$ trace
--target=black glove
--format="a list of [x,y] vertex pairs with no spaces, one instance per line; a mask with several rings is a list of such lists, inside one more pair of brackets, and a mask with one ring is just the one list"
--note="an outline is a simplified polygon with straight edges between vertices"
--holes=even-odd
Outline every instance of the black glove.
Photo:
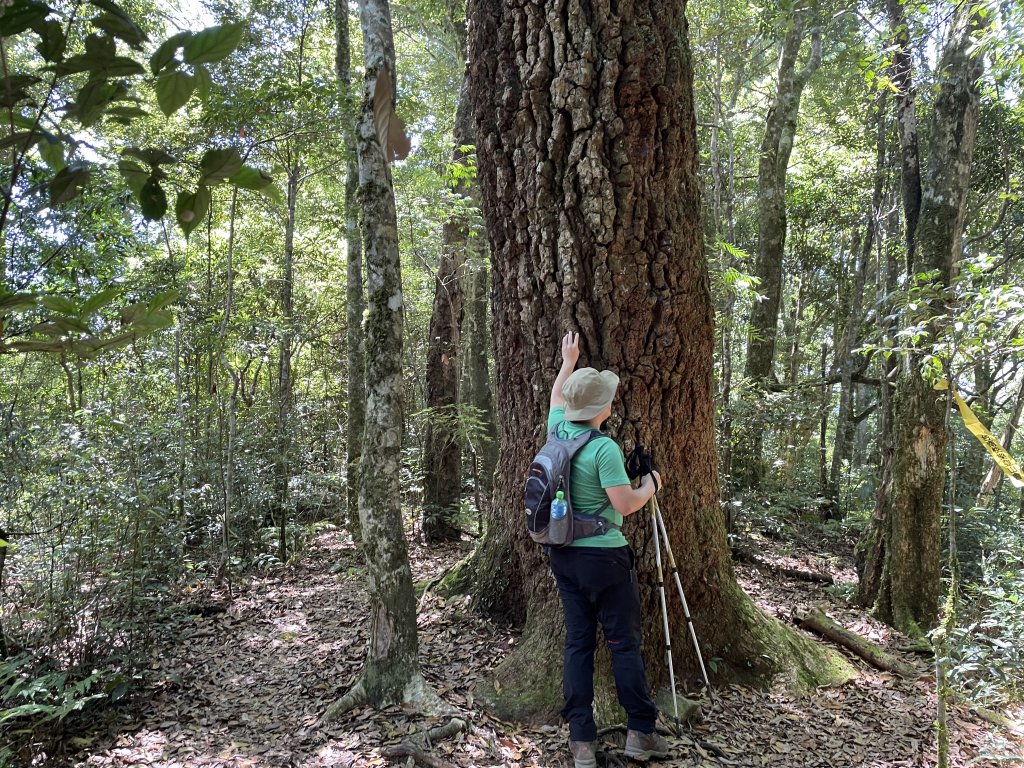
[[644,452],[643,447],[638,443],[634,448],[626,462],[626,468],[627,476],[632,480],[651,473],[652,469],[652,457]]

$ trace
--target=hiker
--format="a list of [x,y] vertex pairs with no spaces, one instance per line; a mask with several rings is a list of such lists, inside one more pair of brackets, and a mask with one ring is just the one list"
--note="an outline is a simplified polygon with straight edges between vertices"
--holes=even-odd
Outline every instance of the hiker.
[[[565,703],[561,714],[570,726],[570,748],[576,768],[596,768],[597,731],[593,713],[593,674],[597,621],[601,622],[610,651],[618,699],[628,716],[625,755],[641,761],[669,756],[668,742],[655,732],[657,709],[649,691],[640,650],[641,634],[640,604],[632,552],[620,529],[623,518],[643,508],[662,483],[657,471],[644,476],[639,487],[633,489],[625,470],[622,450],[611,438],[590,440],[573,458],[570,479],[574,509],[583,513],[599,512],[613,524],[606,533],[576,540],[569,546],[550,549],[550,565],[562,599],[566,629],[563,688]],[[547,430],[557,426],[561,437],[571,437],[597,428],[610,416],[619,380],[615,373],[587,368],[574,371],[579,355],[579,335],[569,332],[561,342],[562,365],[551,391]]]

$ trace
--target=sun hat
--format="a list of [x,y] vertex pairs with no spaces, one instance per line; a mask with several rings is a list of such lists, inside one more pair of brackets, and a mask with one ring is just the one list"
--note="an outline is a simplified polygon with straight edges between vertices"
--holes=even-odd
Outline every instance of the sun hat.
[[610,370],[600,371],[588,367],[574,371],[562,386],[562,394],[566,402],[565,411],[565,419],[572,421],[588,421],[598,415],[613,401],[620,378]]

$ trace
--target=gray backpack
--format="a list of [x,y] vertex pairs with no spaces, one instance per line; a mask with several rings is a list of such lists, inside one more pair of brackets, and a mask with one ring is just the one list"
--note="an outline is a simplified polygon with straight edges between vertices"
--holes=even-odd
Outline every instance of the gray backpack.
[[[591,430],[574,438],[559,437],[557,425],[550,430],[546,443],[534,458],[529,468],[525,489],[525,499],[527,532],[534,541],[549,547],[564,547],[576,540],[603,534],[620,527],[600,515],[612,503],[608,499],[595,513],[582,513],[573,509],[570,481],[572,459],[590,440],[609,437],[598,430]],[[552,526],[551,505],[558,491],[562,491],[568,508],[564,523],[559,520]]]

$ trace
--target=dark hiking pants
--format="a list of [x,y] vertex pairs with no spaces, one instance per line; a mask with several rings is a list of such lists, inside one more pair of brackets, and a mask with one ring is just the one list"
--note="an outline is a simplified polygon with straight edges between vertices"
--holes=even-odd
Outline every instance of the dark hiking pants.
[[594,692],[593,681],[597,621],[601,623],[610,651],[618,700],[628,715],[628,728],[648,733],[654,731],[657,709],[649,694],[640,648],[640,608],[637,584],[629,548],[568,547],[550,550],[550,564],[556,580],[564,609],[566,630],[563,689],[565,700],[562,716],[569,723],[570,739],[577,741],[595,741],[597,731],[592,708]]

